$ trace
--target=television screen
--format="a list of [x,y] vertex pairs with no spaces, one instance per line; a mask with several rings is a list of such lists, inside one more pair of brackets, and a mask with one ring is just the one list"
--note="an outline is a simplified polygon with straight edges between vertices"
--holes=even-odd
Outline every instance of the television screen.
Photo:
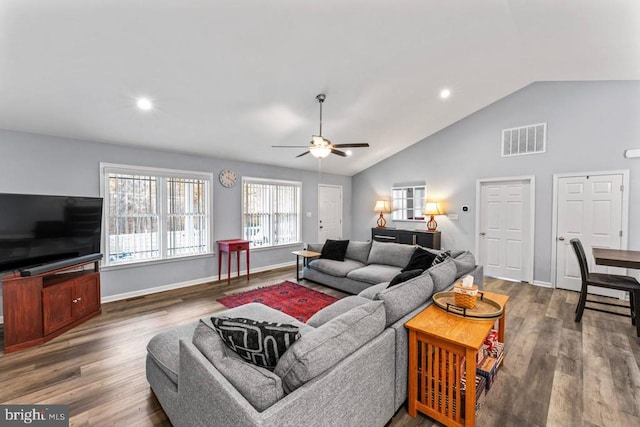
[[0,272],[10,271],[101,252],[102,198],[14,194],[0,194]]

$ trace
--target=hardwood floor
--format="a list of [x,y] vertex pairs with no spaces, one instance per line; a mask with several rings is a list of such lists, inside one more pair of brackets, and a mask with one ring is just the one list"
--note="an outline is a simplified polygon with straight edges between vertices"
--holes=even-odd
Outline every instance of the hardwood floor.
[[[640,342],[629,319],[586,310],[580,325],[572,321],[579,294],[486,278],[485,289],[510,295],[507,318],[505,363],[477,416],[477,426],[623,426],[640,425]],[[252,288],[265,286],[296,277],[293,267],[252,275],[251,281],[234,278],[229,288],[225,281],[211,283],[105,304],[101,315],[42,346],[0,357],[0,403],[47,404],[70,404],[71,426],[103,425],[170,425],[147,383],[144,368],[146,344],[153,335],[169,327],[190,322],[225,309],[216,300],[220,297]],[[438,424],[423,416],[411,418],[403,406],[393,418],[389,426],[434,426]],[[345,296],[342,292],[304,281],[307,286],[337,296]]]

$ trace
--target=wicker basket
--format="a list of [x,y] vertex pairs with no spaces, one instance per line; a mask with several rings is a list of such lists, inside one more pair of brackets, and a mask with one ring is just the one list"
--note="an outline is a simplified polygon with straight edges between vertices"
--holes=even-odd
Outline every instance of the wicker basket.
[[475,285],[471,288],[465,288],[460,284],[455,284],[454,289],[454,297],[455,305],[464,308],[474,308],[476,304],[477,293],[479,288]]

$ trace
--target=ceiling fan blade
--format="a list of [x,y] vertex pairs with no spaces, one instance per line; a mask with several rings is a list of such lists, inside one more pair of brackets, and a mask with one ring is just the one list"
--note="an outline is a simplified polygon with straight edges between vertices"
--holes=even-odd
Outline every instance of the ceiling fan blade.
[[310,146],[308,145],[272,145],[272,148],[307,148]]
[[307,151],[303,153],[295,157],[298,158],[304,156],[310,153],[310,151]]
[[338,150],[334,148],[331,148],[331,152],[334,154],[336,154],[343,157],[347,157],[347,154],[345,152]]
[[358,148],[369,147],[369,144],[367,143],[354,143],[350,144],[333,144],[334,147],[345,148]]

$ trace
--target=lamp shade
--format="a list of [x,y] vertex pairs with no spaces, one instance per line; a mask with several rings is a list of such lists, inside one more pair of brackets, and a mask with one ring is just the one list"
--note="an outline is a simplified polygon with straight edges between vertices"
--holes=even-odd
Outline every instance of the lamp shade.
[[426,215],[439,215],[443,213],[440,210],[439,203],[437,202],[426,202],[425,205],[423,213]]
[[390,206],[388,201],[386,200],[377,200],[374,209],[375,212],[380,212],[387,213],[391,212]]

